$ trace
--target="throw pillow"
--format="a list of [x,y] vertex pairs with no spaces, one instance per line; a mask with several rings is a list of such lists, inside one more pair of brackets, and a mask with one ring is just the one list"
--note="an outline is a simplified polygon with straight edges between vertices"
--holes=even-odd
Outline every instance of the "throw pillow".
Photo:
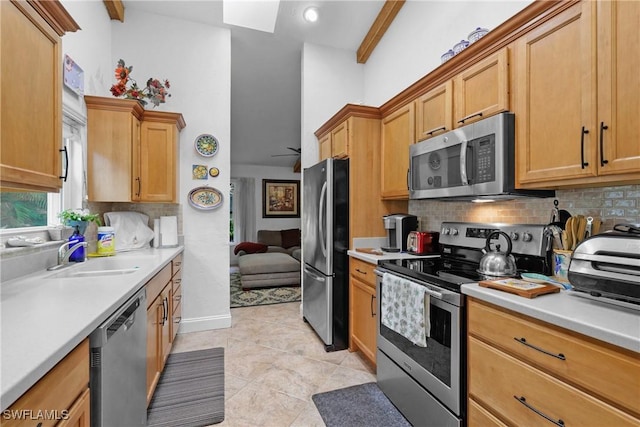
[[281,231],[282,241],[282,246],[285,248],[289,248],[293,246],[300,246],[301,238],[301,233],[300,229],[290,229]]
[[235,246],[234,250],[234,254],[237,255],[239,251],[243,251],[248,254],[258,253],[262,253],[267,252],[268,246],[260,243],[250,242],[242,242]]

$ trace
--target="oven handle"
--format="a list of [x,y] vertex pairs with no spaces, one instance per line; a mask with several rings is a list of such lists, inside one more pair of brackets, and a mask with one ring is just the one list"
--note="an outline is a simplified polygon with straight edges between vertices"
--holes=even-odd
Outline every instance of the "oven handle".
[[[443,300],[443,294],[432,290],[427,287],[425,287],[425,293],[429,294],[429,295],[438,299]],[[374,269],[374,273],[378,276],[382,277],[382,276],[385,272],[380,270],[376,269]]]

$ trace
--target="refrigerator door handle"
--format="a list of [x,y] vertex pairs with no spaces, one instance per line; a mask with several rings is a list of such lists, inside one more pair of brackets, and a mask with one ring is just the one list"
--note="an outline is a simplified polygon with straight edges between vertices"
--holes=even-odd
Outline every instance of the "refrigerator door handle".
[[320,236],[320,247],[325,258],[327,254],[327,249],[325,240],[326,238],[325,234],[326,232],[325,228],[326,226],[326,210],[327,188],[327,183],[325,182],[322,187],[320,197],[319,203],[318,220],[318,228]]
[[313,279],[318,281],[319,282],[324,282],[326,281],[325,277],[322,276],[317,274],[306,266],[304,268],[304,272],[313,278]]

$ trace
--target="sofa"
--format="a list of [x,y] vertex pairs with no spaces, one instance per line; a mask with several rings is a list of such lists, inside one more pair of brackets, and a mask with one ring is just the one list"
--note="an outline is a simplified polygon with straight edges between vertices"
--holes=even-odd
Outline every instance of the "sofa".
[[288,229],[286,230],[259,230],[257,236],[257,242],[241,242],[234,249],[234,253],[239,255],[238,262],[242,289],[246,290],[254,288],[281,286],[300,286],[301,280],[300,256],[301,258],[300,239],[300,229]]

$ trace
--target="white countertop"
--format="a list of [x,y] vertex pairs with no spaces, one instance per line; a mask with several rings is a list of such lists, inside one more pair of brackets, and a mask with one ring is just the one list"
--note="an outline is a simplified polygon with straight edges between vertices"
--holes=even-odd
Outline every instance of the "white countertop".
[[[1,410],[5,410],[81,342],[112,313],[129,299],[150,279],[185,248],[180,246],[175,248],[149,249],[116,254],[114,258],[134,259],[138,269],[134,273],[115,276],[102,276],[87,278],[47,278],[59,272],[43,271],[2,283],[0,289],[1,333],[1,372],[0,376],[1,392],[0,400]],[[90,259],[84,265],[94,260]]]
[[575,295],[573,291],[562,291],[558,293],[543,295],[530,299],[522,297],[502,291],[481,287],[477,284],[466,284],[461,287],[463,293],[476,298],[554,325],[633,351],[640,352],[640,311],[589,300]]
[[350,250],[346,253],[350,256],[364,261],[369,263],[376,264],[380,261],[388,260],[405,259],[418,259],[439,257],[439,254],[431,255],[423,255],[425,256],[414,255],[404,252],[398,252],[394,253],[390,252],[387,252],[382,255],[377,255],[366,253],[361,252],[354,250]]

